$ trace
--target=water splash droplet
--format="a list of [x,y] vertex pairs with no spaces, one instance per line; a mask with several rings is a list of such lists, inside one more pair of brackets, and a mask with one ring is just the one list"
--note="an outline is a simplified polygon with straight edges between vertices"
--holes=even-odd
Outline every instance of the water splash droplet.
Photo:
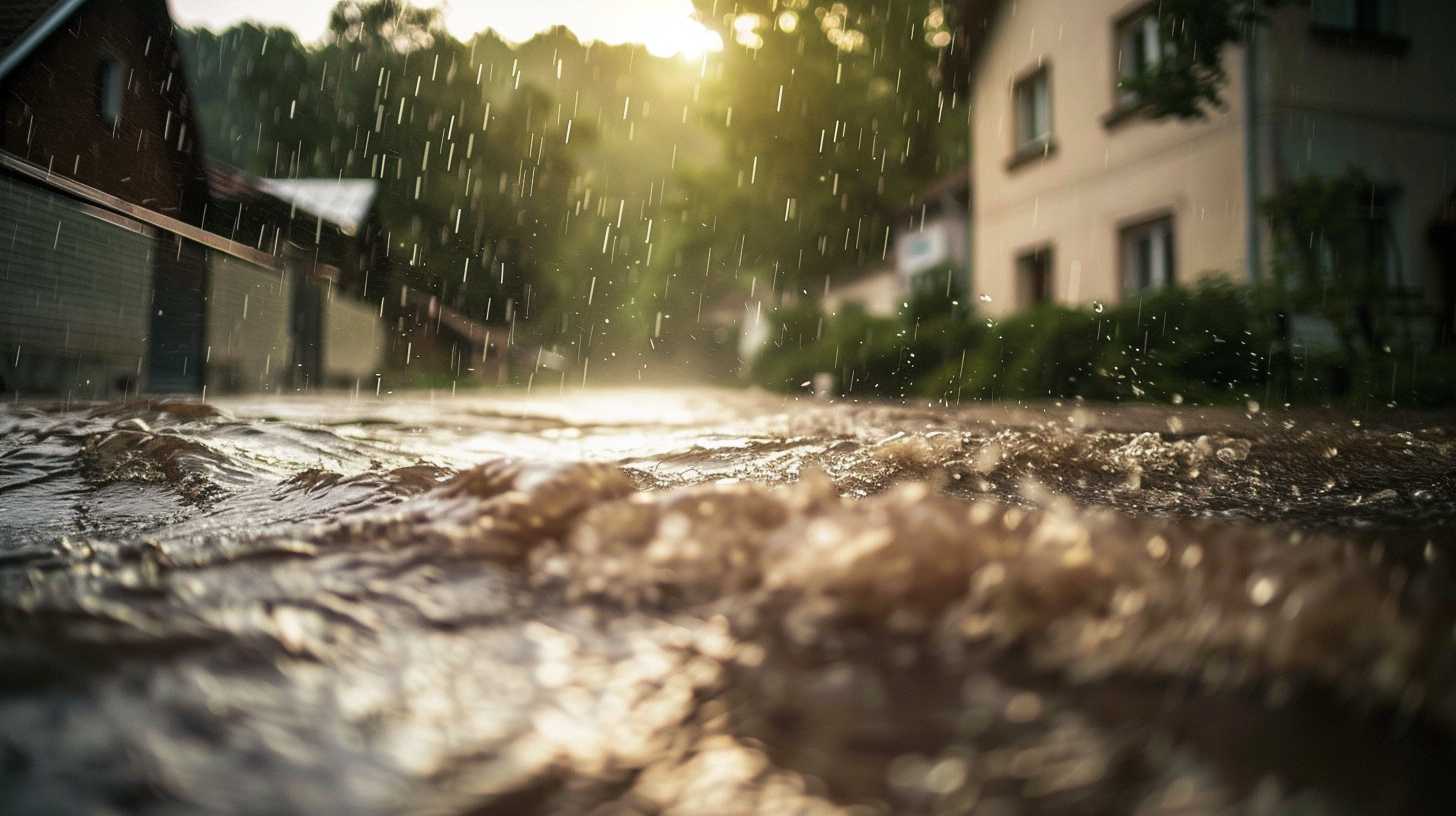
[[1267,576],[1257,575],[1250,581],[1249,590],[1249,598],[1256,606],[1264,606],[1270,603],[1278,593],[1279,585],[1276,580]]

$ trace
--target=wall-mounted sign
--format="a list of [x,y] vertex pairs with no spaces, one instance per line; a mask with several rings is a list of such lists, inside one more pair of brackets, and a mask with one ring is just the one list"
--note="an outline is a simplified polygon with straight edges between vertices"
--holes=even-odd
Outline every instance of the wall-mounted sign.
[[940,223],[928,223],[924,228],[904,233],[897,239],[895,247],[897,273],[907,278],[948,261],[950,244],[945,225]]

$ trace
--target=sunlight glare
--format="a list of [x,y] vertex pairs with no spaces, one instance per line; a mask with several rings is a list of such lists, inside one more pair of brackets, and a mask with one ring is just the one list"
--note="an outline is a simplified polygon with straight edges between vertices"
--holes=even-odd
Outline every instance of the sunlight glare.
[[[567,26],[581,42],[600,42],[607,45],[640,43],[656,57],[680,56],[689,61],[723,49],[722,37],[698,21],[692,0],[529,0],[525,2],[470,2],[439,0],[413,0],[414,5],[441,9],[447,29],[462,42],[489,28],[511,43],[521,43],[557,26]],[[247,4],[216,0],[168,0],[175,19],[184,26],[204,26],[218,30],[245,20],[290,28],[305,42],[317,42],[326,35],[327,18],[335,0],[251,0]]]
[[553,26],[565,25],[583,42],[597,41],[607,45],[638,42],[656,57],[679,56],[689,61],[722,49],[722,41],[718,34],[698,22],[692,0],[633,0],[629,2],[602,2],[598,0],[553,0],[549,2],[510,4],[450,4],[445,7],[447,27],[459,38],[490,27],[509,42],[523,42]]
[[643,44],[651,55],[664,58],[676,55],[688,61],[695,60],[710,52],[720,51],[722,47],[721,37],[691,18],[681,18],[656,26],[645,26],[641,36]]

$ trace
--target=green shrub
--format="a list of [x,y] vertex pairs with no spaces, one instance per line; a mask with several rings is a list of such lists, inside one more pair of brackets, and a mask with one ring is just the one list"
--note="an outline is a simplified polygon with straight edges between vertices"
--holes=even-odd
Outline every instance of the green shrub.
[[1071,308],[1047,304],[993,324],[982,344],[963,362],[948,362],[921,383],[919,394],[937,399],[1048,399],[1078,397],[1103,400],[1136,399],[1167,401],[1181,398],[1199,402],[1238,401],[1259,388],[1267,377],[1268,331],[1258,331],[1247,292],[1222,281],[1209,281],[1192,290],[1167,289],[1111,307]]
[[1276,403],[1432,406],[1456,403],[1456,354],[1392,353],[1363,358],[1354,369],[1339,355],[1292,359],[1281,351],[1275,324],[1263,292],[1212,278],[1188,289],[1168,288],[1109,307],[1072,308],[1048,304],[999,321],[963,315],[953,303],[912,299],[896,318],[873,318],[854,307],[829,320],[812,311],[789,311],[777,318],[782,337],[805,337],[802,345],[785,342],[761,355],[753,367],[753,381],[773,390],[795,391],[820,372],[834,372],[838,394],[898,398],[915,396],[951,402],[976,399],[1025,400],[1080,398],[1109,401],[1130,400],[1208,404],[1255,401]]
[[918,390],[922,395],[943,399],[988,399],[1056,397],[1075,392],[1078,383],[1086,380],[1093,366],[1095,322],[1085,313],[1049,305],[1029,311],[1005,322],[979,322],[982,329],[980,341],[961,359],[947,361],[936,371],[922,381]]
[[1247,396],[1261,396],[1268,378],[1273,336],[1270,326],[1253,304],[1250,291],[1220,279],[1210,279],[1191,289],[1166,289],[1108,311],[1110,337],[1101,351],[1099,373],[1119,385],[1120,395],[1169,401],[1177,395],[1201,403],[1244,400]]
[[1299,404],[1330,405],[1342,404],[1360,408],[1376,408],[1385,406],[1415,408],[1435,408],[1456,405],[1456,350],[1433,353],[1419,347],[1411,351],[1362,356],[1353,367],[1342,353],[1330,353],[1291,361],[1287,402]]
[[795,391],[804,387],[817,373],[828,372],[835,376],[836,390],[840,395],[890,396],[903,397],[914,393],[917,382],[947,358],[979,343],[984,327],[955,314],[951,309],[937,316],[938,308],[926,309],[927,315],[914,317],[914,300],[895,318],[872,317],[857,305],[850,305],[832,320],[791,311],[774,315],[776,337],[794,338],[799,328],[806,340],[801,344],[788,341],[770,344],[752,364],[751,381],[772,390]]

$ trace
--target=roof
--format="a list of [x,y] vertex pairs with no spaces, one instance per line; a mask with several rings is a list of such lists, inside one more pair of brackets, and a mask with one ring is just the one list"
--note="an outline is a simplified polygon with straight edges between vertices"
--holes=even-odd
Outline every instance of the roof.
[[231,201],[247,201],[260,197],[262,194],[257,181],[239,169],[215,160],[208,160],[205,164],[206,179],[210,192],[215,199]]
[[257,184],[262,191],[291,204],[299,209],[338,225],[347,233],[357,233],[368,215],[378,191],[378,182],[366,179],[344,179],[309,178],[305,179],[258,179]]
[[922,193],[923,199],[930,199],[948,195],[958,197],[967,195],[969,191],[971,169],[970,165],[963,165],[944,175],[929,185]]
[[903,223],[904,219],[917,219],[926,213],[938,213],[948,202],[953,202],[964,208],[970,207],[972,194],[971,165],[961,165],[931,182],[908,204],[898,209],[893,216],[893,221]]
[[17,65],[38,45],[56,31],[87,0],[4,0],[0,5],[0,79]]
[[221,162],[212,160],[206,163],[207,183],[214,200],[247,202],[274,201],[323,219],[337,226],[346,234],[356,234],[368,215],[378,192],[378,182],[368,179],[305,178],[299,179],[259,178]]
[[55,4],[55,0],[11,0],[0,7],[0,51],[6,50],[49,11]]

